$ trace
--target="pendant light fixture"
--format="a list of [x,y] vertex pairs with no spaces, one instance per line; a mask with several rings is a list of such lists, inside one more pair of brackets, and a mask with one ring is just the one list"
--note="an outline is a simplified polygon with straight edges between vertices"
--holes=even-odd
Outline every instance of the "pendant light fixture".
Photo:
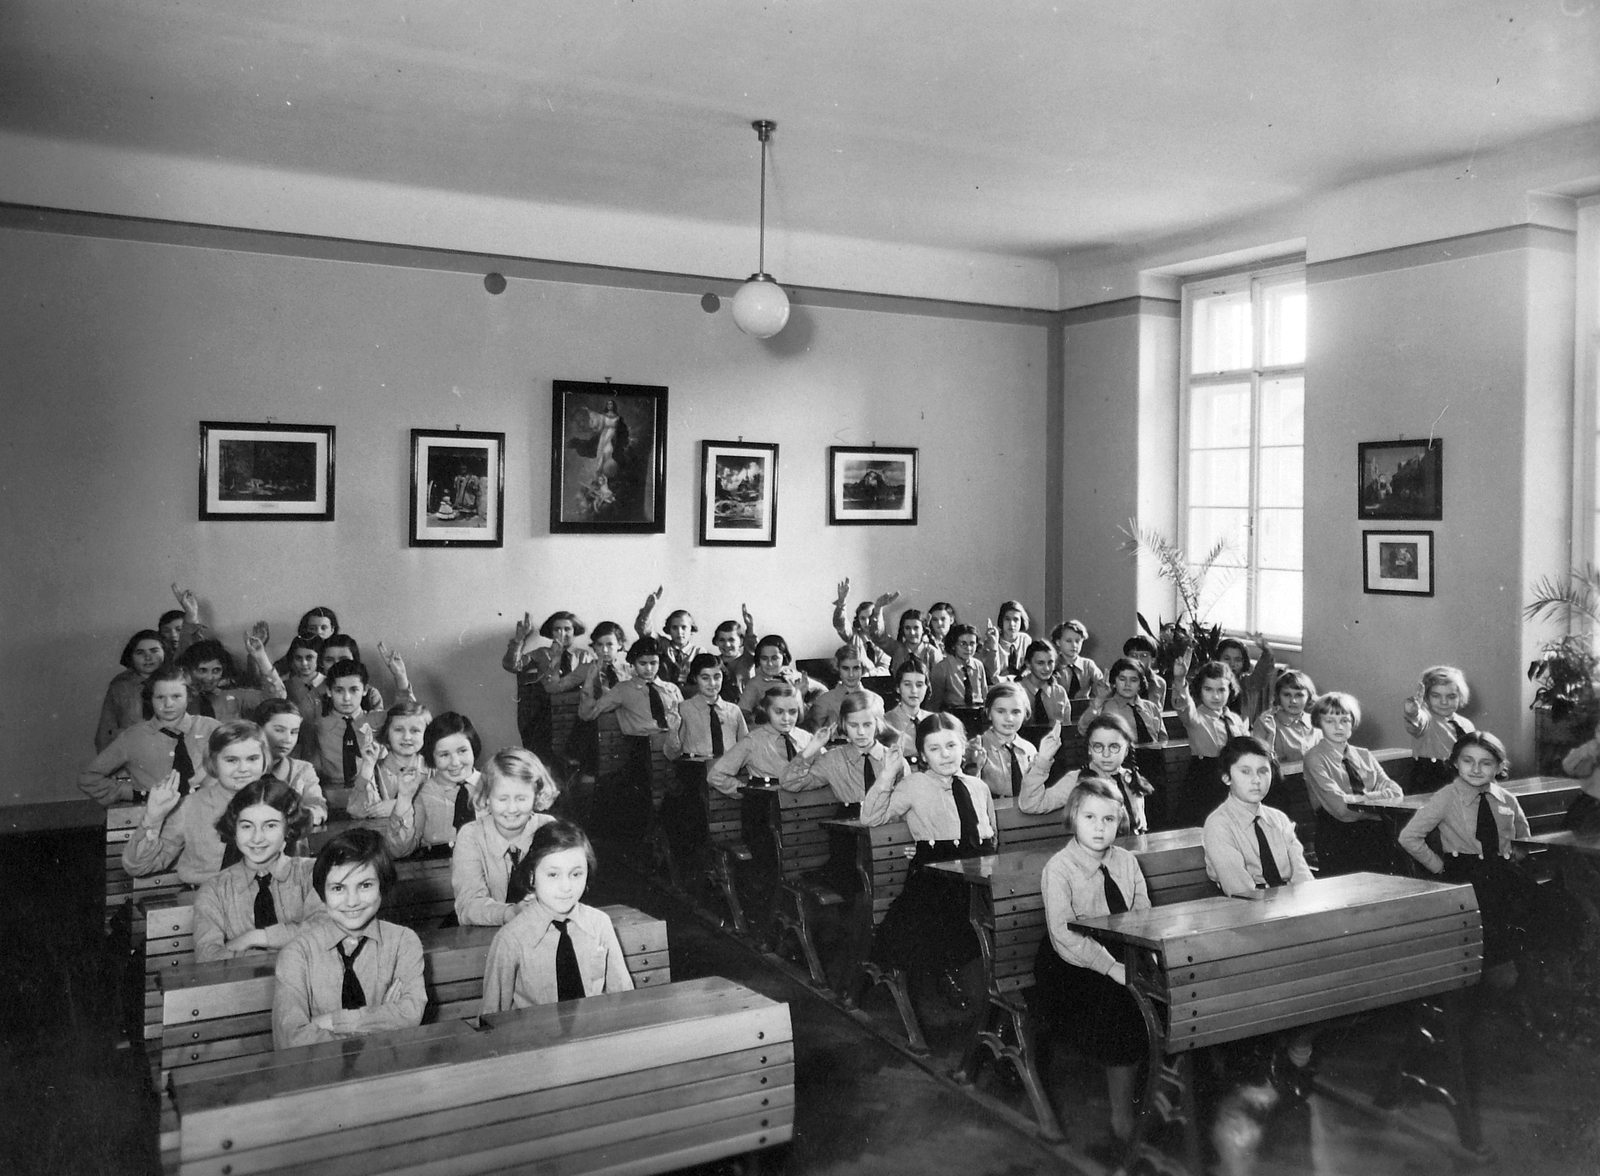
[[764,269],[765,169],[767,144],[776,124],[769,120],[757,120],[752,123],[761,144],[760,236],[759,269],[737,290],[732,303],[732,314],[739,328],[753,337],[764,339],[774,336],[783,329],[789,317],[790,307],[786,293]]

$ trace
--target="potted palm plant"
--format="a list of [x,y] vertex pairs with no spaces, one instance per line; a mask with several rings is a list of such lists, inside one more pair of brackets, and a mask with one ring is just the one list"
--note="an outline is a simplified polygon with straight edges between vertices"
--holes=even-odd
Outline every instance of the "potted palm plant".
[[[1132,518],[1121,530],[1126,538],[1123,549],[1131,555],[1153,558],[1158,577],[1174,586],[1180,609],[1174,622],[1159,618],[1154,630],[1142,613],[1136,613],[1139,626],[1158,646],[1156,669],[1170,679],[1174,662],[1192,649],[1194,665],[1215,659],[1223,634],[1221,625],[1203,623],[1209,608],[1228,586],[1239,569],[1218,562],[1232,548],[1226,539],[1219,539],[1200,560],[1191,562],[1183,549],[1153,528],[1140,529]],[[1221,583],[1211,583],[1214,573]]]
[[1544,577],[1531,586],[1532,597],[1524,611],[1527,619],[1560,621],[1567,630],[1564,635],[1546,642],[1528,668],[1527,678],[1536,685],[1532,705],[1536,715],[1536,754],[1540,774],[1558,774],[1565,753],[1592,736],[1600,710],[1596,694],[1596,677],[1600,664],[1594,648],[1593,632],[1600,619],[1600,570],[1590,563],[1558,577]]

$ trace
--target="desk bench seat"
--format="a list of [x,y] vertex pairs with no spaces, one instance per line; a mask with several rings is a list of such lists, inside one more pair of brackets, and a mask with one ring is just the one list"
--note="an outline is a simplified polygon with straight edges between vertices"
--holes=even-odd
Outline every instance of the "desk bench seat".
[[658,1173],[775,1145],[793,1137],[793,1042],[788,1007],[726,980],[713,978],[492,1015],[477,1029],[456,1021],[360,1039],[302,1047],[240,1061],[231,1072],[175,1089],[176,1169],[185,1176],[235,1176],[273,1172],[348,1176],[401,1171],[489,1172],[510,1169],[578,1173]]
[[830,788],[791,792],[772,785],[746,785],[741,791],[744,840],[750,851],[748,892],[768,907],[761,913],[775,924],[776,936],[793,935],[799,945],[813,984],[824,988],[828,982],[815,946],[814,926],[817,908],[842,904],[845,896],[807,876],[829,862],[829,835],[821,822],[837,818],[841,805]]
[[[153,997],[159,1001],[160,1072],[170,1074],[175,1085],[205,1077],[223,1060],[271,1050],[271,1012],[274,988],[275,953],[255,953],[233,960],[191,965],[155,977]],[[479,1012],[485,958],[498,927],[461,927],[421,932],[428,1002],[425,1023],[475,1017]],[[612,919],[635,987],[647,987],[670,982],[670,960],[665,922],[623,905],[603,908]]]

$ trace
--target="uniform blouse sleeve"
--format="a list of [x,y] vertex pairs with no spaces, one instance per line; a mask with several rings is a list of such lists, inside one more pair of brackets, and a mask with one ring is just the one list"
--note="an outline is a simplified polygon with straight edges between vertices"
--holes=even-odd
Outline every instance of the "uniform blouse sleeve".
[[492,898],[484,868],[485,847],[481,834],[472,826],[464,826],[458,833],[452,856],[451,876],[455,910],[461,926],[496,926],[506,924],[517,912],[518,906]]
[[1086,934],[1071,929],[1070,924],[1076,913],[1073,906],[1069,875],[1066,867],[1053,863],[1046,866],[1042,881],[1048,929],[1052,945],[1059,957],[1068,963],[1104,974],[1108,973],[1118,961],[1105,946]]
[[[329,816],[329,805],[313,770],[308,765],[303,774],[306,778],[298,788],[302,806],[311,814],[313,823],[317,825],[325,824]],[[362,790],[351,790],[355,793]]]
[[1248,870],[1242,851],[1231,833],[1231,829],[1225,822],[1208,820],[1203,828],[1202,841],[1208,871],[1226,896],[1234,897],[1253,897],[1256,892],[1256,885]]
[[226,913],[220,887],[221,875],[201,886],[194,903],[193,918],[195,958],[199,963],[233,958],[237,954],[226,947]]
[[380,1001],[362,1010],[357,1020],[358,1031],[364,1033],[415,1026],[421,1023],[427,1000],[424,982],[423,955],[420,939],[411,929],[390,925],[386,933],[399,935],[393,976]]
[[114,740],[119,732],[119,720],[116,702],[116,679],[107,689],[95,733],[94,742],[97,752],[103,752]]
[[1017,806],[1022,812],[1030,814],[1044,814],[1065,808],[1071,792],[1078,782],[1079,772],[1070,772],[1053,786],[1046,786],[1050,765],[1042,755],[1036,757],[1024,776],[1017,800]]
[[294,1046],[336,1040],[336,1035],[313,1024],[310,1012],[310,962],[305,941],[292,942],[280,953],[276,967],[272,1019],[274,1049],[282,1049]]
[[78,782],[81,790],[103,806],[109,808],[120,800],[132,799],[132,788],[127,782],[113,778],[114,774],[124,767],[128,759],[127,743],[124,738],[125,732],[119,734],[87,764],[80,774]]
[[1431,873],[1438,874],[1443,872],[1443,861],[1425,842],[1426,835],[1441,823],[1452,796],[1452,789],[1441,789],[1430,797],[1404,827],[1398,837],[1399,844]]
[[738,742],[721,757],[715,760],[707,768],[707,782],[710,787],[728,796],[738,796],[738,788],[737,773],[744,768],[748,760],[751,744],[750,738],[746,737]]
[[413,798],[413,802],[402,809],[398,800],[381,831],[385,844],[394,859],[406,858],[417,849],[421,841],[424,822],[423,809]]
[[1294,829],[1292,822],[1286,818],[1283,823],[1286,829],[1290,867],[1290,875],[1288,880],[1291,884],[1311,881],[1313,877],[1305,856],[1303,847]]
[[167,815],[158,833],[148,828],[143,822],[135,829],[133,837],[125,844],[122,856],[123,866],[131,876],[138,877],[158,873],[171,867],[178,859],[185,845],[183,823],[180,818],[184,801]]
[[861,808],[861,821],[870,826],[881,826],[902,818],[912,807],[912,799],[905,789],[899,787],[898,783],[893,787],[875,787],[867,792]]
[[1318,802],[1336,819],[1342,822],[1351,822],[1358,815],[1351,812],[1348,806],[1350,795],[1345,790],[1341,778],[1344,774],[1341,761],[1335,761],[1324,755],[1308,755],[1303,762],[1303,776],[1307,786]]
[[824,762],[834,755],[834,749],[825,749],[817,757],[808,760],[804,755],[798,755],[787,762],[779,778],[780,787],[785,791],[796,792],[825,788],[829,785]]
[[508,1010],[513,1007],[513,994],[519,966],[520,954],[515,935],[509,931],[509,923],[494,935],[486,958],[480,1013],[487,1014]]

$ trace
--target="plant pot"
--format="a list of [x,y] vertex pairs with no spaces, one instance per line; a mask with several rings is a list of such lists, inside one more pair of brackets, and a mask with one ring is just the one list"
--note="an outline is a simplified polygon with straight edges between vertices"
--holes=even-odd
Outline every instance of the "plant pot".
[[1593,736],[1595,728],[1595,717],[1589,714],[1577,713],[1568,714],[1560,721],[1553,719],[1548,705],[1534,706],[1535,713],[1536,769],[1538,775],[1562,775],[1561,763],[1566,754]]

